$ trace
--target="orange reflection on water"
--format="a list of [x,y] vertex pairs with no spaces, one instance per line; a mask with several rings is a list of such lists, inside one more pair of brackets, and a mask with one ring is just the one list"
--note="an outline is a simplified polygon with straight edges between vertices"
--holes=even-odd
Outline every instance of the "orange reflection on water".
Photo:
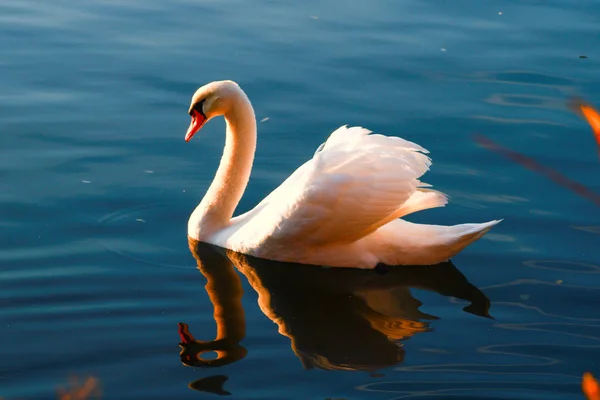
[[590,125],[593,131],[597,143],[600,147],[600,114],[590,105],[583,103],[577,103],[579,109],[583,115],[583,116],[587,121]]
[[583,391],[586,396],[587,400],[600,400],[600,386],[599,384],[590,373],[585,373],[583,376],[582,387]]
[[[528,169],[536,172],[579,195],[580,196],[589,200],[600,206],[600,196],[585,186],[577,182],[570,179],[551,167],[543,165],[532,158],[502,146],[494,142],[485,136],[480,134],[473,135],[474,141],[483,147],[502,155],[510,160],[519,164]],[[579,99],[572,99],[568,104],[571,109],[582,116],[590,125],[593,131],[598,147],[598,153],[600,157],[600,114],[590,105]]]
[[102,395],[98,379],[94,377],[89,377],[81,384],[78,378],[75,377],[70,379],[69,386],[68,388],[57,388],[57,398],[60,400],[79,400],[100,399]]
[[582,184],[572,180],[549,166],[543,165],[538,162],[534,159],[524,154],[515,151],[500,145],[494,142],[482,134],[477,134],[473,137],[476,143],[487,149],[502,155],[510,160],[519,164],[528,169],[538,173],[584,198],[600,206],[600,196]]

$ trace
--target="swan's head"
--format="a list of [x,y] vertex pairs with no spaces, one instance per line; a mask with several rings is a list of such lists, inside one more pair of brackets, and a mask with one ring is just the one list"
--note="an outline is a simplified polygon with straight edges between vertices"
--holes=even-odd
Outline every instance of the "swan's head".
[[200,130],[207,121],[216,116],[224,115],[233,106],[233,102],[241,97],[245,97],[244,93],[237,83],[228,80],[226,81],[214,81],[199,88],[194,94],[192,98],[189,110],[189,114],[191,117],[191,122],[185,137],[186,142],[190,140],[196,132]]

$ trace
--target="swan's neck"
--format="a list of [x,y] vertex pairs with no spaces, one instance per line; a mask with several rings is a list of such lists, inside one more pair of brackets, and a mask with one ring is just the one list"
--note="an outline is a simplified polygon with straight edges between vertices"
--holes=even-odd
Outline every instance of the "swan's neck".
[[256,145],[257,136],[256,121],[252,105],[244,93],[240,92],[238,96],[232,101],[231,106],[224,115],[226,122],[226,137],[224,151],[215,177],[206,194],[192,215],[188,225],[188,234],[198,240],[205,240],[209,236],[228,225],[248,183],[252,167]]

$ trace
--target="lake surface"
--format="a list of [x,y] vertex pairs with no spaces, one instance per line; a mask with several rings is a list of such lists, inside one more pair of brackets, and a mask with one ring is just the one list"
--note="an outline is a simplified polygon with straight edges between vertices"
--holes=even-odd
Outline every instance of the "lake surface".
[[[600,6],[596,0],[465,1],[341,1],[127,1],[5,0],[0,3],[0,340],[0,397],[7,399],[49,399],[74,376],[96,378],[105,399],[210,399],[228,393],[234,399],[446,399],[581,399],[580,382],[584,370],[600,375],[600,211],[597,204],[475,141],[474,134],[532,158],[600,194],[600,164],[589,126],[565,105],[573,95],[600,104]],[[189,143],[184,142],[190,96],[197,87],[216,79],[234,79],[247,91],[260,122],[258,149],[251,181],[237,212],[250,209],[310,156],[335,128],[346,123],[415,141],[431,151],[433,166],[423,180],[451,196],[449,206],[412,215],[409,221],[450,224],[505,218],[494,230],[443,266],[394,270],[385,274],[276,265],[190,245],[186,236],[187,218],[211,182],[222,150],[224,122],[213,120]]]

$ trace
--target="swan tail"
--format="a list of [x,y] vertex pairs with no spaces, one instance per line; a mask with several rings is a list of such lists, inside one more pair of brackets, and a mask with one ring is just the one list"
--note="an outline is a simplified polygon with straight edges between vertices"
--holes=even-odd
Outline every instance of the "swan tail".
[[451,226],[447,227],[446,237],[449,254],[448,258],[449,258],[457,254],[469,245],[484,236],[495,225],[503,220],[494,220],[484,223],[470,223]]
[[470,223],[448,226],[417,224],[399,219],[387,224],[379,229],[374,238],[381,244],[376,255],[381,263],[389,265],[431,265],[446,261],[457,254],[469,245],[481,238],[494,226],[503,220],[495,220],[483,223]]

